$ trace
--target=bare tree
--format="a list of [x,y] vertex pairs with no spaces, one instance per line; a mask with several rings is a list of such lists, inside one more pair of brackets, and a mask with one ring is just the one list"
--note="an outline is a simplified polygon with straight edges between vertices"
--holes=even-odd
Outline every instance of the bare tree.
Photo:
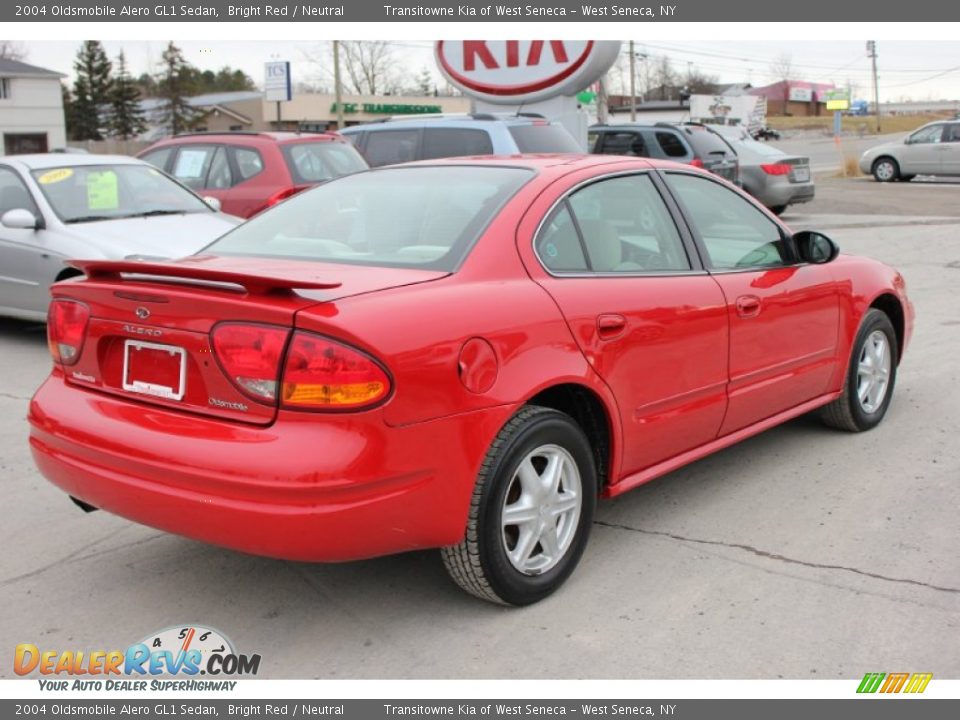
[[783,90],[784,114],[786,114],[790,91],[790,82],[794,77],[794,69],[791,55],[787,53],[782,53],[774,59],[770,66],[770,74],[774,77],[776,81],[783,83]]
[[[672,62],[668,56],[664,55],[656,58],[653,70],[653,75],[658,91],[660,100],[668,100],[672,90],[678,83],[679,77],[673,67]],[[650,59],[646,60],[649,64]]]
[[0,40],[0,59],[5,59],[9,60],[22,61],[26,59],[27,55],[27,49],[20,43],[9,40]]
[[[388,41],[339,41],[342,72],[343,91],[348,94],[373,95],[395,94],[401,87],[400,74],[392,43]],[[313,52],[305,53],[306,59],[319,68],[322,85],[332,85],[333,79],[332,49],[330,44],[326,43]]]

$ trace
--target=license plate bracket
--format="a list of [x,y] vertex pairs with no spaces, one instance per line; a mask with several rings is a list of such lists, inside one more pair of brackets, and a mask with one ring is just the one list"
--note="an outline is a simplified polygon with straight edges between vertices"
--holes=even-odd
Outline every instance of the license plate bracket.
[[137,393],[174,401],[183,400],[186,388],[186,352],[184,348],[138,340],[125,339],[122,385],[125,391]]
[[793,178],[795,182],[808,182],[810,179],[810,172],[808,168],[796,168],[793,172]]

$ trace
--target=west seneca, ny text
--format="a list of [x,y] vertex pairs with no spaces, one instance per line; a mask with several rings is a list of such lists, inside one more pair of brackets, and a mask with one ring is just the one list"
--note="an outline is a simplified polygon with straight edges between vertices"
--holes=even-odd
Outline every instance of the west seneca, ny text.
[[430,6],[414,5],[392,5],[384,4],[383,9],[388,17],[522,17],[565,17],[570,16],[619,18],[667,17],[675,17],[677,5],[665,5],[640,7],[617,4],[582,4],[578,7],[530,4],[514,5],[509,4],[471,5]]

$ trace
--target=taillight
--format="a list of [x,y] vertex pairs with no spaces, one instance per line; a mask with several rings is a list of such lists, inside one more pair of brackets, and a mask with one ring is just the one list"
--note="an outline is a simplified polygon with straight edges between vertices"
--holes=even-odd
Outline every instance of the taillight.
[[292,408],[326,410],[344,410],[364,408],[376,404],[387,397],[391,388],[391,381],[385,370],[371,357],[362,352],[325,337],[299,331],[294,334],[289,348],[283,375],[281,399],[283,406]]
[[90,312],[87,306],[77,301],[62,299],[53,299],[49,305],[47,327],[48,345],[52,356],[55,361],[64,365],[71,365],[76,363],[79,358],[85,338]]
[[784,163],[777,163],[773,164],[761,164],[760,167],[766,174],[777,176],[790,174],[789,173],[791,169],[791,165]]
[[299,192],[302,188],[294,186],[279,191],[268,197],[266,203],[266,207],[271,207]]
[[694,158],[689,164],[694,167],[699,168],[704,168],[704,164],[702,160],[699,158]]
[[221,323],[215,327],[212,333],[212,343],[217,358],[228,377],[243,394],[257,401],[276,404],[280,365],[289,330],[272,326],[237,323]]

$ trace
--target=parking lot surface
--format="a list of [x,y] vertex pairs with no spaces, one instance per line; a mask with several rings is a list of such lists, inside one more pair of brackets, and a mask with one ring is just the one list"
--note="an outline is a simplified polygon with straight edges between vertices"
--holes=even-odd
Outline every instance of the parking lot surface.
[[[789,213],[787,220],[803,227],[827,226],[844,251],[877,257],[902,269],[918,314],[914,340],[904,360],[890,411],[879,428],[859,436],[828,429],[803,417],[600,505],[590,543],[578,571],[555,596],[526,609],[501,609],[467,597],[448,580],[436,553],[423,552],[341,565],[309,565],[252,557],[178,538],[99,512],[86,516],[35,471],[28,449],[25,415],[30,394],[49,371],[43,326],[0,320],[0,476],[4,493],[0,539],[2,550],[0,636],[7,650],[20,641],[58,650],[123,648],[155,630],[180,623],[202,623],[222,630],[241,652],[262,654],[261,678],[858,678],[868,671],[926,671],[937,677],[960,678],[960,524],[956,517],[960,502],[960,328],[960,226],[940,217],[958,215],[957,190],[837,180],[818,189],[818,202]],[[928,189],[947,194],[953,202],[922,197]],[[11,664],[0,662],[0,675],[11,676]]]

